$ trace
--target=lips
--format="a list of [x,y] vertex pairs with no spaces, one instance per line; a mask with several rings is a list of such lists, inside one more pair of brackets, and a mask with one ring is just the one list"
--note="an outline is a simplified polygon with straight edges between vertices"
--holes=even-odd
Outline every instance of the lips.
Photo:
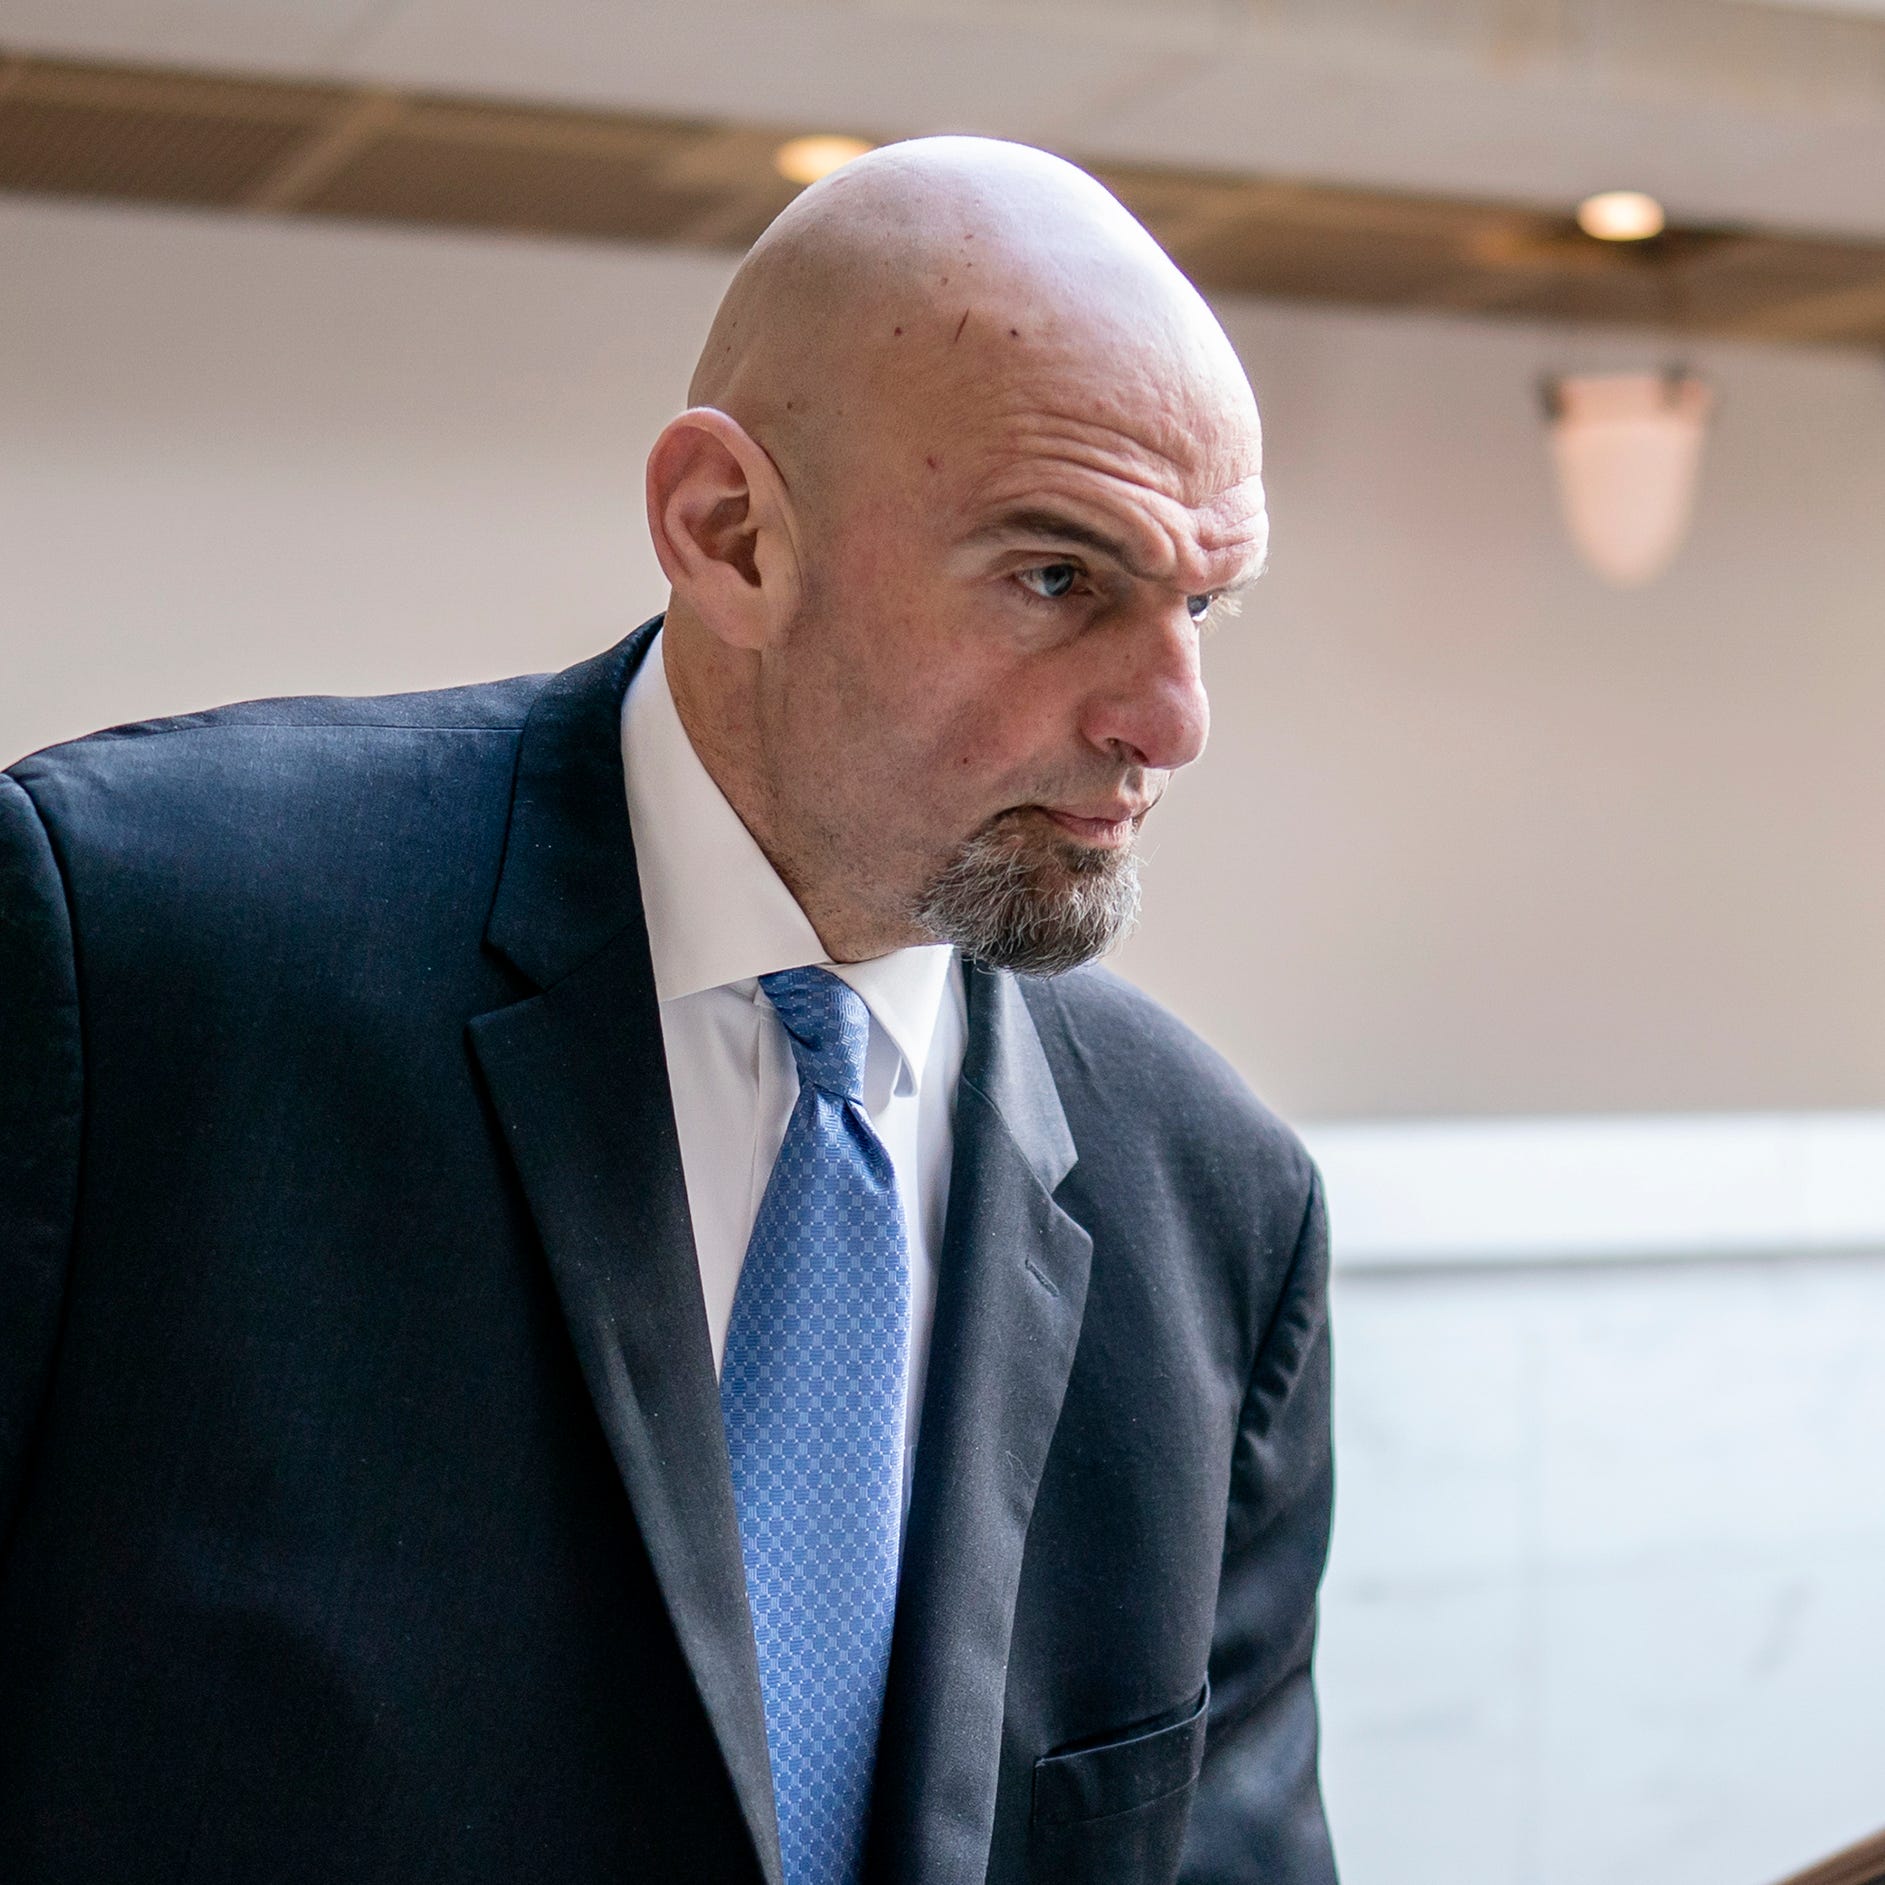
[[1118,810],[1108,809],[1097,814],[1070,811],[1049,807],[1038,807],[1049,820],[1071,835],[1096,846],[1122,846],[1130,842],[1145,808]]

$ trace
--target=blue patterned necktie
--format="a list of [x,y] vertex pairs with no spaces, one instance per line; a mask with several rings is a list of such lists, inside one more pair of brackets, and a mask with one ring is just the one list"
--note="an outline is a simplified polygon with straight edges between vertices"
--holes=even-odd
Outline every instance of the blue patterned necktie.
[[861,1106],[870,1017],[861,997],[826,969],[809,967],[763,976],[760,983],[786,1029],[800,1076],[799,1094],[754,1225],[729,1322],[720,1382],[726,1436],[762,1685],[786,1885],[854,1885],[859,1875],[895,1606],[901,1513],[908,1313],[905,1224],[890,1159]]

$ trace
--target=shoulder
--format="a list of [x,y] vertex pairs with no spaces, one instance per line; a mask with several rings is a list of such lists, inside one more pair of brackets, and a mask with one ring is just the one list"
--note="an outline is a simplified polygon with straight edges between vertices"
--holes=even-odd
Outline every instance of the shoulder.
[[315,914],[352,921],[370,908],[423,903],[423,886],[488,875],[505,826],[520,730],[545,678],[525,678],[426,693],[367,698],[316,697],[263,700],[117,727],[32,754],[3,775],[31,801],[74,908],[91,935],[143,936],[193,954],[191,939],[224,931],[275,935]]
[[1243,1078],[1220,1053],[1148,995],[1113,972],[1092,965],[1049,980],[1021,979],[1023,993],[1058,1077],[1070,1081],[1084,1095],[1107,1102],[1157,1129],[1227,1136],[1307,1173],[1308,1159],[1296,1134],[1254,1094]]
[[23,789],[50,828],[73,841],[121,821],[135,826],[167,820],[204,833],[192,811],[245,811],[249,827],[292,809],[317,818],[322,804],[356,796],[362,783],[391,776],[411,782],[428,770],[413,758],[420,749],[469,759],[473,748],[512,745],[546,677],[534,676],[436,691],[373,697],[296,697],[265,699],[117,726],[31,754],[8,769],[6,777]]
[[1100,1163],[1113,1186],[1245,1222],[1258,1218],[1291,1245],[1308,1207],[1315,1169],[1297,1134],[1258,1098],[1226,1059],[1153,999],[1112,972],[1093,966],[1047,980],[1021,979],[1023,994],[1047,1055],[1083,1164]]
[[261,698],[198,711],[117,725],[36,751],[7,768],[9,775],[26,781],[68,769],[170,764],[187,768],[213,758],[218,750],[256,744],[265,735],[282,735],[284,744],[298,736],[309,745],[376,732],[518,730],[549,676],[539,674],[438,690],[378,696],[313,696]]

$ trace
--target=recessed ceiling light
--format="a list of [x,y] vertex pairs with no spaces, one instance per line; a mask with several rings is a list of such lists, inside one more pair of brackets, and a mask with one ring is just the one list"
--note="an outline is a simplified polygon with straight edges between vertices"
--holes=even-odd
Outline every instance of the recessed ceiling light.
[[775,168],[788,180],[801,184],[814,183],[842,165],[870,151],[875,146],[854,137],[834,134],[818,134],[795,138],[780,146],[774,154]]
[[1595,194],[1584,200],[1577,209],[1577,222],[1585,233],[1595,238],[1611,241],[1634,241],[1647,239],[1661,233],[1665,225],[1664,209],[1655,198],[1641,192],[1620,190]]

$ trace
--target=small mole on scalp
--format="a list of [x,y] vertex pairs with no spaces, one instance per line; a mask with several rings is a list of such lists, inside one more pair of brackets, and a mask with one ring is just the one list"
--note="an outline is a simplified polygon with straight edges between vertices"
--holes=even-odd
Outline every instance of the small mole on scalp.
[[939,470],[941,465],[941,459],[934,455],[926,455],[925,462],[929,470],[934,471]]
[[1012,327],[1008,330],[1010,338],[1019,338],[1018,329]]
[[893,328],[893,337],[902,337],[904,329],[900,326]]

